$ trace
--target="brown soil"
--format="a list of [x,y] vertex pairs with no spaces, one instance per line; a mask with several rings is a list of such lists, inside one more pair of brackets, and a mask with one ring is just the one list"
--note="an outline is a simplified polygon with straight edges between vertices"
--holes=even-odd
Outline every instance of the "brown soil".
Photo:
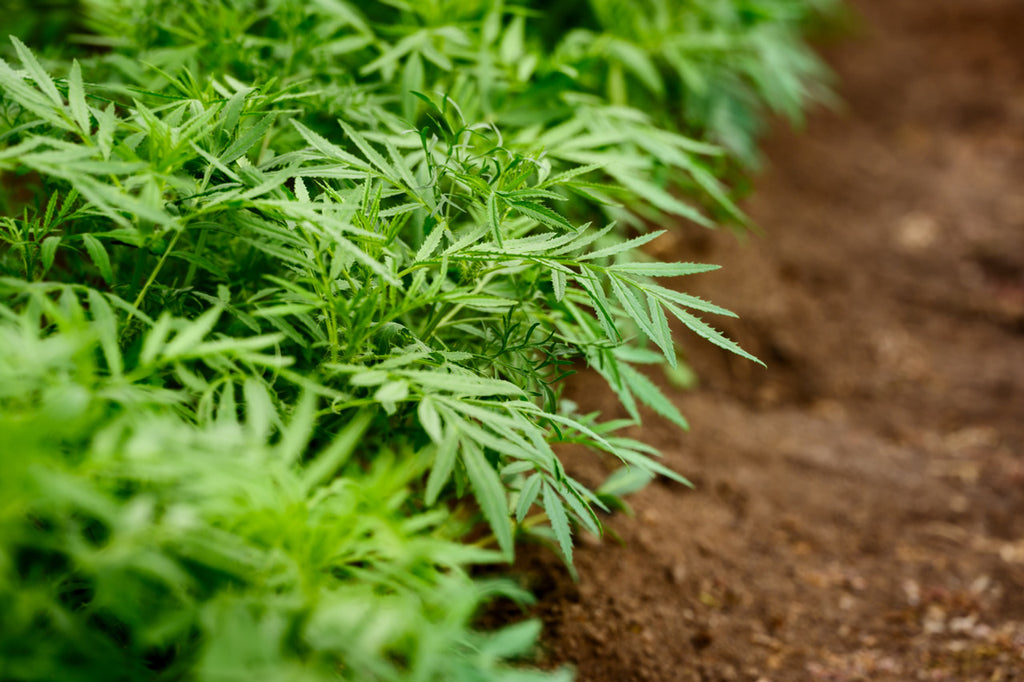
[[[662,448],[671,467],[692,477],[697,491],[658,482],[632,500],[637,516],[611,518],[608,525],[625,542],[583,543],[578,552],[579,583],[574,583],[549,553],[525,552],[518,569],[543,599],[534,612],[546,622],[546,661],[573,665],[584,682],[648,680],[1024,680],[1024,4],[1018,0],[854,0],[864,24],[856,37],[825,49],[838,75],[844,111],[816,114],[802,133],[779,131],[767,142],[767,165],[747,208],[768,235],[741,245],[731,234],[682,230],[661,240],[665,256],[722,263],[725,270],[679,284],[741,314],[725,331],[768,363],[768,371],[697,341],[685,340],[701,384],[693,393],[667,388],[694,426],[686,435],[651,415],[635,435]],[[576,400],[617,413],[599,380],[584,373],[574,387]],[[600,480],[603,465],[581,457],[573,471],[587,482]]]

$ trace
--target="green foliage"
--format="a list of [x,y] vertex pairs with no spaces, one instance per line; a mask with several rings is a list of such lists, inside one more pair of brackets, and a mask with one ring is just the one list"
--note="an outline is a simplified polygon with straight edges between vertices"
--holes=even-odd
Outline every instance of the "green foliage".
[[[311,679],[397,680],[562,679],[515,665],[537,639],[536,622],[482,634],[471,625],[482,604],[499,593],[528,600],[509,584],[470,579],[472,565],[511,559],[517,537],[529,533],[552,543],[570,564],[575,529],[601,534],[600,516],[658,474],[687,483],[659,462],[656,450],[618,434],[647,407],[685,429],[687,421],[640,368],[679,362],[669,320],[721,347],[757,361],[700,318],[730,312],[658,281],[713,270],[704,264],[652,262],[640,249],[662,231],[627,234],[622,225],[673,214],[711,225],[707,207],[741,217],[718,173],[730,157],[710,120],[673,118],[665,105],[673,98],[719,98],[798,113],[811,63],[780,58],[778,79],[742,61],[749,48],[699,37],[718,32],[806,57],[794,33],[807,7],[796,2],[699,2],[687,11],[652,1],[653,24],[609,1],[590,4],[583,28],[543,34],[534,30],[542,15],[523,2],[429,2],[88,0],[84,17],[91,30],[77,59],[49,57],[14,38],[0,63],[0,525],[0,673],[2,679]],[[580,361],[604,376],[631,419],[605,422],[561,399],[561,382]],[[724,95],[693,89],[655,29],[693,37],[692,68],[727,71],[741,84]],[[595,492],[567,474],[556,453],[562,444],[577,444],[618,460],[624,466]]]
[[[185,338],[202,340],[203,322],[169,321],[182,330],[166,346],[158,341],[159,325],[140,338],[143,350],[161,346],[147,363],[118,355],[115,308],[96,290],[4,280],[2,293],[22,311],[0,306],[0,465],[5,473],[0,482],[0,610],[0,675],[16,680],[259,679],[477,679],[485,669],[489,679],[526,680],[536,677],[495,662],[525,652],[536,635],[533,625],[498,634],[473,633],[466,626],[482,599],[498,594],[520,595],[507,584],[474,582],[464,573],[467,563],[494,561],[496,554],[457,543],[457,524],[443,508],[424,509],[410,494],[426,463],[425,453],[377,440],[374,459],[356,464],[349,457],[375,417],[372,410],[359,411],[331,436],[315,428],[316,400],[307,392],[290,415],[279,414],[269,387],[256,377],[221,383],[199,415],[189,409],[187,392],[146,380],[183,360],[173,341]],[[221,355],[250,353],[246,339],[220,339]]]
[[[432,106],[414,93],[442,93],[458,102],[465,121],[498,124],[507,148],[530,155],[541,152],[554,165],[596,164],[614,187],[576,187],[590,206],[595,198],[604,205],[605,218],[638,227],[669,214],[707,225],[718,219],[745,222],[733,200],[737,161],[748,166],[756,160],[755,141],[765,111],[798,119],[807,103],[826,98],[825,69],[799,38],[805,23],[835,6],[838,0],[642,0],[563,0],[551,2],[473,0],[414,2],[335,0],[305,3],[288,0],[222,2],[139,0],[84,0],[85,15],[98,35],[90,40],[116,50],[106,61],[113,77],[154,92],[170,86],[191,94],[208,77],[246,83],[293,103],[309,101],[324,115],[396,131],[437,121]],[[674,189],[683,189],[689,197],[682,201]],[[184,64],[192,76],[180,76]]]
[[[581,0],[564,4],[569,17],[589,12],[594,27],[571,30],[560,42],[556,54],[572,65],[588,61],[601,65],[591,70],[589,83],[592,90],[605,89],[609,101],[623,106],[675,101],[686,129],[725,146],[747,164],[756,160],[755,141],[765,109],[799,122],[807,101],[829,97],[821,85],[827,71],[800,39],[799,32],[816,14],[836,8],[833,0],[690,0],[684,4],[672,0]],[[660,116],[658,123],[671,125],[672,117]]]

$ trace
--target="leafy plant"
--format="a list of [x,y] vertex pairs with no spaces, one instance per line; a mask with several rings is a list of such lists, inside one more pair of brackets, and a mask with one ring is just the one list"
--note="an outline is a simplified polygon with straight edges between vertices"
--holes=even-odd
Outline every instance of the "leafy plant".
[[[182,336],[200,337],[201,321],[171,320],[181,331],[166,345],[155,329],[142,336],[142,362],[119,354],[117,317],[107,297],[93,289],[5,280],[2,293],[22,311],[0,306],[0,334],[5,352],[0,363],[0,462],[4,471],[0,509],[0,609],[0,666],[4,679],[33,680],[240,679],[480,679],[529,680],[540,676],[498,665],[499,659],[524,653],[537,635],[535,622],[494,634],[474,633],[466,626],[482,599],[498,594],[527,598],[508,584],[471,581],[465,565],[497,560],[496,553],[455,543],[463,526],[441,508],[423,509],[409,493],[426,464],[424,453],[385,441],[363,441],[361,447],[375,447],[373,461],[355,463],[349,459],[374,416],[364,412],[328,438],[315,428],[317,399],[306,392],[289,416],[280,414],[268,386],[257,377],[222,382],[209,409],[191,409],[186,391],[146,381],[162,369],[182,363]],[[204,342],[219,345],[218,362],[253,352],[249,338]]]
[[[630,4],[619,0],[562,0],[557,3],[494,0],[354,3],[344,0],[304,3],[289,0],[221,2],[136,0],[85,0],[86,16],[98,34],[91,42],[116,48],[106,62],[115,76],[156,92],[169,85],[185,92],[194,86],[174,76],[184,63],[196,77],[233,78],[266,91],[277,90],[294,103],[308,96],[322,114],[397,132],[429,119],[430,108],[411,93],[442,93],[458,102],[465,120],[499,124],[506,147],[531,156],[542,152],[554,163],[598,164],[615,188],[590,187],[586,199],[597,198],[607,219],[640,228],[668,213],[710,226],[715,218],[743,223],[745,219],[733,200],[736,161],[749,165],[756,160],[755,141],[765,109],[797,120],[807,103],[828,98],[825,68],[800,40],[799,31],[814,17],[833,10],[837,0],[695,0],[685,3],[652,0]],[[672,189],[682,189],[689,197],[682,201]]]
[[[0,610],[0,677],[7,679],[531,679],[567,676],[515,665],[537,638],[534,621],[483,634],[471,625],[480,604],[499,593],[529,599],[507,583],[472,580],[472,565],[511,559],[517,537],[527,533],[553,543],[571,566],[574,531],[602,532],[599,516],[656,474],[687,482],[658,462],[656,450],[619,434],[646,406],[685,429],[685,419],[640,368],[678,360],[669,320],[728,350],[756,360],[699,317],[730,312],[658,281],[714,269],[714,265],[652,262],[640,249],[661,231],[628,234],[607,219],[677,214],[710,224],[709,218],[668,189],[678,175],[739,217],[711,162],[725,152],[598,94],[592,83],[615,80],[602,65],[525,35],[536,12],[522,4],[486,2],[351,5],[340,0],[219,3],[89,0],[87,17],[98,52],[47,61],[12,37],[13,64],[0,60],[0,427]],[[632,419],[608,422],[561,401],[562,381],[582,361],[604,377]],[[578,444],[619,460],[624,467],[596,491],[571,478],[556,455],[562,444]]]

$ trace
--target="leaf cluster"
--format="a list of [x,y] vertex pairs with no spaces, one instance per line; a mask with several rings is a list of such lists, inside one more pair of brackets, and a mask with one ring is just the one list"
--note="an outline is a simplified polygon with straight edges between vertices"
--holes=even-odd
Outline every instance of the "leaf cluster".
[[[596,197],[607,219],[638,227],[669,214],[710,226],[715,220],[746,223],[733,200],[744,184],[739,169],[756,162],[756,138],[766,111],[798,120],[807,104],[828,99],[827,71],[802,40],[801,30],[814,18],[835,10],[837,0],[695,0],[683,3],[660,0],[561,0],[556,3],[522,0],[334,1],[299,3],[289,0],[216,2],[137,0],[83,0],[83,16],[96,32],[86,42],[115,50],[103,63],[109,68],[108,83],[122,78],[156,92],[170,86],[189,92],[207,77],[231,78],[300,102],[308,97],[323,114],[396,130],[433,123],[430,109],[415,93],[444,94],[459,102],[465,120],[492,122],[501,128],[506,146],[524,154],[544,153],[554,164],[598,164],[613,189],[592,187],[583,206],[570,209],[586,214]],[[177,74],[183,63],[196,78],[184,80]]]
[[[381,441],[371,462],[351,459],[373,418],[362,412],[329,437],[317,428],[316,399],[308,392],[289,414],[281,414],[271,391],[258,377],[224,385],[206,409],[193,409],[187,392],[140,376],[183,361],[172,343],[139,363],[118,355],[116,307],[96,289],[5,280],[0,286],[11,305],[1,306],[0,415],[0,609],[0,671],[7,680],[251,679],[321,680],[477,679],[532,680],[540,676],[500,664],[500,660],[525,653],[537,635],[535,622],[491,634],[470,631],[466,626],[481,602],[498,594],[527,599],[514,585],[469,579],[466,564],[496,561],[496,553],[457,543],[459,522],[442,508],[423,508],[412,492],[427,463],[424,454]],[[144,349],[154,348],[156,329],[141,338]],[[174,319],[184,327],[174,340],[183,340],[196,326]]]
[[[612,220],[675,214],[710,224],[707,215],[668,188],[678,182],[739,216],[714,166],[724,151],[603,92],[614,53],[596,44],[578,53],[535,32],[537,9],[514,2],[373,2],[88,0],[91,53],[43,58],[15,37],[0,67],[0,462],[0,611],[0,677],[7,679],[265,679],[446,680],[564,678],[513,665],[537,639],[534,621],[483,634],[471,626],[480,605],[499,594],[529,600],[511,584],[471,579],[473,565],[511,559],[516,541],[527,535],[553,544],[571,566],[574,533],[601,533],[600,513],[625,506],[621,498],[660,474],[686,484],[648,445],[620,435],[645,406],[685,429],[686,420],[642,368],[678,362],[673,327],[756,361],[702,318],[730,312],[675,288],[669,279],[715,269],[705,264],[654,262],[641,249],[662,232],[627,233]],[[609,422],[561,398],[563,380],[581,362],[595,369],[618,396],[629,418]],[[595,491],[570,476],[558,459],[559,448],[571,443],[618,460],[623,466]],[[594,23],[587,40],[608,39]],[[612,6],[593,5],[594,22]]]

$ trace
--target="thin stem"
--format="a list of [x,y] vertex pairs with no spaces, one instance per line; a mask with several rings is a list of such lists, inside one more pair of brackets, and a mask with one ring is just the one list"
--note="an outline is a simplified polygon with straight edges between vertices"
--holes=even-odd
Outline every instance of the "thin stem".
[[[155,281],[164,264],[176,245],[177,241],[184,229],[183,228],[175,232],[175,233],[161,257],[142,288],[133,303],[133,308],[139,309],[149,288]],[[134,318],[134,311],[129,311],[121,333],[122,339],[128,328],[129,322]]]

